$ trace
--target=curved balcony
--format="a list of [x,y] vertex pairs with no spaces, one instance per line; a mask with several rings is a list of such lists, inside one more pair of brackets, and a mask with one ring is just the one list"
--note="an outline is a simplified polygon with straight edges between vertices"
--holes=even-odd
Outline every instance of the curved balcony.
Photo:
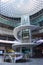
[[[26,39],[28,38],[28,41],[30,39],[30,32],[29,32],[29,29],[33,30],[36,29],[38,26],[34,26],[34,25],[22,25],[15,28],[13,32],[14,32],[14,36],[17,40],[22,41],[22,37],[25,38],[26,37]],[[23,30],[27,30],[28,29],[29,36],[27,34],[26,35],[25,34],[24,35],[22,34]],[[22,36],[23,35],[23,36]],[[28,36],[28,37],[27,36]],[[28,37],[29,37],[29,38]],[[25,42],[26,42],[26,41]]]
[[11,20],[7,20],[3,18],[0,17],[0,23],[7,25],[14,27],[16,27],[20,25],[21,24],[17,22],[19,21],[13,20],[15,21]]
[[38,25],[39,22],[43,21],[43,15],[39,16],[35,18],[32,19],[30,23],[33,25]]
[[[0,23],[8,25],[14,27],[20,26],[21,25],[21,21],[17,21],[15,19],[13,23],[12,21],[14,20],[10,21],[12,20],[7,20],[3,18],[0,17]],[[43,21],[43,15],[41,15],[35,18],[31,19],[30,18],[30,23],[33,25],[38,25],[39,22]]]
[[13,35],[13,31],[5,28],[0,27],[0,34],[5,35],[3,34],[9,35]]
[[0,23],[6,24],[10,26],[14,26],[14,22],[12,22],[3,18],[0,17]]

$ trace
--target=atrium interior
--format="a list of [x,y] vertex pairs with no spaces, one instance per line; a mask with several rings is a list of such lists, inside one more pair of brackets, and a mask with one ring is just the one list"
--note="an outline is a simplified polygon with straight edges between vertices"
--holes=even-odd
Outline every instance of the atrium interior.
[[8,62],[12,63],[19,62],[24,62],[24,63],[28,61],[29,62],[31,58],[42,58],[43,61],[43,0],[0,0],[0,62]]

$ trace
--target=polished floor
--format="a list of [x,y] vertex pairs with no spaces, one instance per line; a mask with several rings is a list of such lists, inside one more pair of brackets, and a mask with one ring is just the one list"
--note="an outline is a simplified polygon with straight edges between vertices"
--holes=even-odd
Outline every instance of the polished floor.
[[30,59],[30,61],[29,62],[21,63],[9,63],[3,62],[1,63],[0,61],[0,65],[43,65],[43,58],[39,58],[35,59]]

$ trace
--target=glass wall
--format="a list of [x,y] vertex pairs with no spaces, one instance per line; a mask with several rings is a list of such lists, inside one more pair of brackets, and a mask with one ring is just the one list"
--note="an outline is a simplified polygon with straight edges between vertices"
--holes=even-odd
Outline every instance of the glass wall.
[[30,22],[29,15],[23,15],[21,18],[21,26],[25,26],[23,28],[21,27],[22,28],[21,35],[22,35],[21,38],[21,42],[25,43],[29,43],[31,39],[31,31],[29,27],[30,26]]

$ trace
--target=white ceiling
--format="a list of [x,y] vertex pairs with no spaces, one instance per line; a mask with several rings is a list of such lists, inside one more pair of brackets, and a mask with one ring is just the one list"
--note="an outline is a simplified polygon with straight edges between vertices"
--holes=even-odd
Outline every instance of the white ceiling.
[[22,15],[27,14],[31,15],[35,13],[43,8],[43,0],[1,0],[0,3],[0,13],[6,16],[13,17],[18,17]]

